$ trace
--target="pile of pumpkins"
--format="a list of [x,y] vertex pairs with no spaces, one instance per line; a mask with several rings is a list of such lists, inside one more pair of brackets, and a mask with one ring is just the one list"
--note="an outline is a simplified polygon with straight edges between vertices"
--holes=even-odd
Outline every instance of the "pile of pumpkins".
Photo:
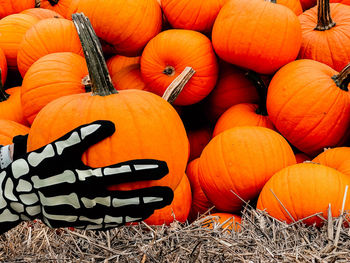
[[[10,144],[13,136],[29,133],[27,151],[34,150],[56,139],[79,125],[100,119],[108,119],[116,124],[116,132],[111,137],[91,147],[83,156],[83,162],[95,168],[133,159],[158,159],[168,162],[169,174],[159,181],[130,183],[112,187],[117,190],[127,190],[156,185],[167,185],[174,190],[175,196],[172,204],[155,212],[146,222],[152,225],[169,224],[175,219],[182,222],[194,220],[209,210],[225,218],[229,214],[239,223],[241,211],[247,203],[268,213],[278,220],[292,223],[302,219],[305,224],[323,225],[329,211],[336,217],[350,208],[350,194],[346,191],[350,182],[350,95],[348,86],[350,77],[350,0],[344,0],[279,0],[85,0],[1,0],[0,5],[0,144]],[[107,81],[98,88],[89,79],[91,68],[84,58],[84,50],[71,16],[75,13],[82,13],[89,18],[99,40],[109,73],[101,78]],[[172,104],[161,97],[187,66],[196,71]]]

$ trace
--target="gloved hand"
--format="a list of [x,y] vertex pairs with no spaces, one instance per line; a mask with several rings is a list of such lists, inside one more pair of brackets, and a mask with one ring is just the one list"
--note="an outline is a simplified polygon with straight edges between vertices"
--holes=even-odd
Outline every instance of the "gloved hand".
[[0,172],[0,234],[10,229],[25,220],[41,219],[46,225],[53,228],[62,227],[71,227],[89,229],[102,230],[119,226],[129,222],[135,222],[143,220],[152,215],[155,209],[159,209],[171,203],[173,198],[173,191],[168,187],[152,187],[128,191],[108,191],[108,186],[129,182],[160,179],[168,173],[168,168],[166,162],[155,160],[134,160],[100,168],[92,168],[85,165],[81,160],[82,154],[92,145],[114,133],[115,129],[114,124],[108,121],[97,121],[87,125],[83,125],[68,133],[59,139],[35,151],[30,152],[15,160],[4,170]]

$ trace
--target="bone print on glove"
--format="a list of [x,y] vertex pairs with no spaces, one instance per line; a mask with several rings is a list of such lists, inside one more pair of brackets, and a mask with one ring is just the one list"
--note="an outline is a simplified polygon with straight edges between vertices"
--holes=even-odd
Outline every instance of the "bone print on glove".
[[168,187],[162,187],[158,186],[128,191],[107,191],[108,186],[129,182],[160,179],[169,173],[166,162],[155,160],[134,160],[100,168],[92,168],[85,165],[81,160],[82,154],[92,145],[114,133],[115,129],[114,124],[108,121],[97,121],[86,125],[83,125],[65,135],[59,139],[35,151],[26,154],[15,161],[0,173],[0,234],[10,229],[25,220],[40,219],[51,228],[72,226],[78,228],[102,230],[122,225],[129,222],[135,222],[143,220],[152,215],[155,209],[159,209],[171,203],[173,198],[173,191]]

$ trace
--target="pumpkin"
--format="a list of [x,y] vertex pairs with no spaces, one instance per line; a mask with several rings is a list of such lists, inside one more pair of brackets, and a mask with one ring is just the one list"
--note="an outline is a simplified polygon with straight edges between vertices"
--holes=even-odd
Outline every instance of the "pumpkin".
[[245,126],[228,129],[214,137],[204,149],[200,157],[199,166],[199,178],[200,184],[205,194],[218,210],[224,212],[237,212],[241,210],[243,203],[240,198],[246,201],[251,200],[257,197],[266,182],[271,178],[273,174],[285,167],[296,163],[295,157],[293,152],[287,141],[278,133],[270,129],[262,127]]
[[76,12],[82,12],[90,19],[98,37],[113,47],[119,55],[135,56],[140,55],[143,49],[150,39],[157,35],[160,31],[162,26],[162,14],[161,9],[156,0],[79,0],[75,9]]
[[314,156],[321,152],[325,147],[333,147],[342,143],[346,139],[350,126],[350,94],[348,91],[348,81],[349,67],[346,67],[340,74],[325,64],[316,61],[304,59],[292,62],[282,68],[275,74],[270,83],[267,96],[267,109],[271,120],[279,132],[293,145],[301,151],[311,156]]
[[220,225],[222,229],[226,229],[230,231],[234,230],[235,231],[239,231],[240,229],[241,220],[241,216],[235,214],[227,213],[223,213],[217,212],[219,213],[213,213],[208,216],[208,220],[204,221],[202,224],[203,227],[207,227],[211,229],[213,229],[219,226]]
[[4,85],[6,81],[8,68],[7,67],[7,61],[4,53],[0,47],[0,75],[1,73],[0,82],[1,80],[0,86],[2,86]]
[[206,126],[206,127],[193,128],[189,128],[187,132],[187,135],[189,140],[190,146],[190,152],[189,161],[191,161],[199,157],[201,153],[210,140],[212,135],[212,132],[210,127]]
[[346,175],[350,176],[350,147],[338,147],[330,149],[325,149],[325,151],[321,153],[312,160],[312,162],[321,164],[326,166],[331,167],[341,172]]
[[266,1],[256,0],[245,1],[235,0],[231,0],[226,3],[220,11],[216,19],[213,27],[212,36],[213,47],[220,58],[232,64],[255,71],[262,74],[272,74],[284,65],[296,59],[301,45],[301,27],[297,16],[288,8],[284,6]]
[[259,126],[268,128],[275,129],[273,124],[269,118],[266,107],[267,88],[264,82],[259,75],[253,72],[248,72],[246,75],[254,84],[260,96],[259,104],[251,104],[247,103],[237,104],[228,109],[218,120],[215,126],[213,133],[213,137],[222,132],[231,128],[239,126]]
[[241,103],[256,103],[259,101],[259,97],[256,88],[252,82],[248,80],[245,76],[245,71],[240,68],[220,60],[219,63],[219,73],[218,80],[215,87],[206,99],[206,114],[210,120],[210,122],[215,124],[219,117],[228,109],[232,106]]
[[317,0],[300,0],[302,7],[304,11],[313,7],[317,4]]
[[41,8],[31,8],[24,10],[21,13],[21,14],[25,14],[33,16],[41,20],[43,19],[54,18],[63,18],[61,15],[56,12],[52,10]]
[[62,96],[90,91],[88,85],[83,83],[84,78],[88,77],[88,72],[85,60],[82,56],[69,52],[61,52],[59,53],[52,53],[39,58],[29,69],[23,79],[21,98],[24,115],[29,123],[31,124],[40,110],[51,101]]
[[149,225],[164,225],[162,224],[170,225],[175,219],[180,222],[184,223],[187,219],[190,211],[192,198],[191,195],[191,189],[189,181],[185,173],[178,186],[174,191],[174,198],[171,204],[161,209],[155,210],[153,214],[148,218],[143,221]]
[[129,183],[109,187],[113,190],[128,190],[158,185],[171,187],[174,191],[182,179],[186,167],[188,156],[188,140],[184,126],[178,114],[170,104],[159,96],[152,93],[140,90],[128,90],[116,91],[112,85],[102,53],[98,46],[85,43],[88,38],[98,39],[93,35],[89,35],[93,30],[82,14],[74,14],[74,22],[78,29],[82,42],[91,80],[92,93],[82,93],[61,97],[49,103],[39,112],[32,125],[28,140],[28,152],[37,149],[58,138],[79,125],[89,123],[95,120],[110,120],[116,125],[116,131],[113,135],[89,148],[82,156],[82,161],[92,167],[99,167],[135,159],[155,159],[165,161],[170,172],[160,180]]
[[[265,210],[272,216],[281,221],[292,223],[299,220],[308,225],[315,224],[319,226],[323,224],[323,220],[316,216],[311,216],[320,212],[322,217],[327,218],[328,205],[331,204],[332,217],[336,217],[340,215],[344,193],[346,186],[350,184],[350,178],[342,173],[332,168],[323,165],[308,163],[302,163],[287,167],[276,173],[264,186],[258,198],[257,209]],[[350,210],[350,195],[347,194],[345,205],[345,210]],[[304,220],[303,219],[307,217],[311,217]]]
[[167,20],[173,28],[186,29],[193,30],[205,33],[211,31],[213,25],[217,15],[222,7],[228,0],[208,0],[204,1],[190,0],[162,0],[161,3],[162,9]]
[[39,19],[29,15],[23,14],[14,14],[6,17],[0,20],[0,47],[3,51],[6,57],[8,66],[9,69],[14,71],[17,70],[17,54],[23,37],[28,29],[29,29],[39,21]]
[[303,163],[303,162],[311,160],[311,158],[307,155],[303,153],[297,153],[295,154],[296,160],[296,162],[299,163]]
[[107,62],[107,66],[111,76],[113,84],[117,90],[134,89],[147,90],[147,87],[145,83],[142,78],[140,68],[140,57],[128,57],[117,55],[110,58]]
[[[24,125],[28,125],[28,124],[23,114],[20,95],[21,97],[21,87],[15,87],[8,89],[5,91],[4,87],[2,86],[0,81],[0,119],[9,120],[11,120]],[[0,80],[1,78],[1,70],[0,72]]]
[[301,59],[312,59],[326,64],[337,71],[341,71],[350,61],[350,36],[343,33],[350,31],[350,6],[339,4],[329,4],[329,0],[318,0],[318,5],[304,12],[299,18],[302,30],[302,41],[300,51],[298,57]]
[[54,11],[61,15],[61,16],[66,17],[68,12],[68,10],[71,4],[72,0],[40,0],[40,7],[46,9]]
[[197,158],[189,162],[189,163],[186,169],[186,173],[188,177],[190,183],[192,195],[192,202],[190,211],[189,216],[189,220],[191,221],[195,220],[202,214],[208,211],[213,205],[208,199],[205,195],[200,185],[199,178],[198,180],[199,169],[198,171],[199,165],[199,158]]
[[1,0],[0,3],[1,8],[0,9],[0,19],[12,14],[18,13],[26,9],[35,7],[35,0]]
[[23,125],[13,121],[9,120],[0,119],[0,145],[7,145],[12,144],[12,140],[14,136],[21,135],[25,135],[29,133],[29,128]]
[[271,0],[271,2],[283,5],[289,8],[290,9],[298,16],[303,13],[302,5],[301,4],[299,0]]
[[214,87],[217,80],[218,70],[217,60],[211,45],[211,41],[204,35],[196,31],[181,29],[171,29],[162,32],[148,42],[141,56],[141,74],[150,91],[161,96],[173,80],[188,66],[194,69],[196,73],[187,84],[174,103],[174,105],[189,105],[197,103],[206,97]]
[[18,51],[17,64],[18,62],[18,68],[22,76],[23,77],[31,65],[41,57],[51,53],[62,52],[72,52],[83,56],[83,52],[80,44],[78,35],[74,27],[73,22],[66,19],[56,18],[52,18],[50,19],[45,19],[40,21],[27,31],[23,38]]

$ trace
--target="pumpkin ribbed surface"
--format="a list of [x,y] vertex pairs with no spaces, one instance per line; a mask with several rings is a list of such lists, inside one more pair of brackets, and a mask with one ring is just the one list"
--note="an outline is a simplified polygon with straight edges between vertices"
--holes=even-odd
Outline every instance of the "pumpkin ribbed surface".
[[317,156],[312,160],[312,162],[319,163],[323,165],[331,167],[337,170],[350,177],[350,147],[335,147],[337,148],[328,149],[323,152]]
[[12,14],[18,13],[26,9],[33,8],[35,7],[35,0],[0,0],[0,19]]

